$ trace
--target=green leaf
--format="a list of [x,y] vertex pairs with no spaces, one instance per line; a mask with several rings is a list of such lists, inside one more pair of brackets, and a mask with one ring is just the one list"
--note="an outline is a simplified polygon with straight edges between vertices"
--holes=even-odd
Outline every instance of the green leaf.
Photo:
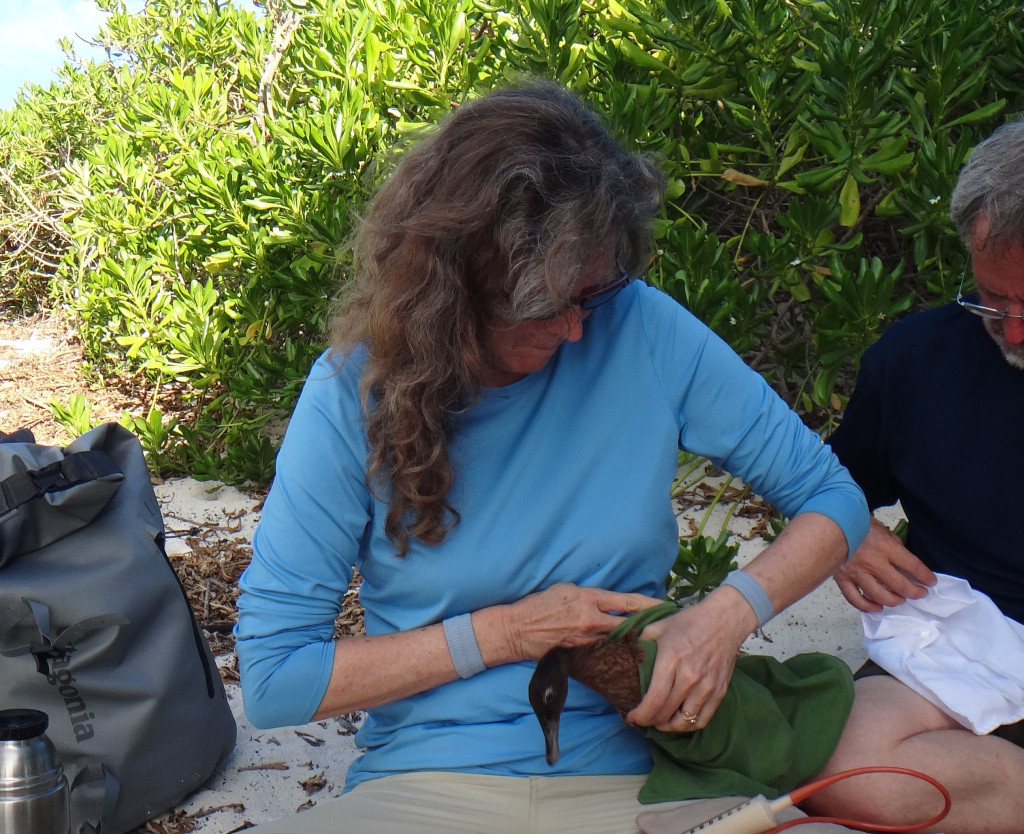
[[858,183],[855,177],[851,173],[847,177],[839,196],[840,210],[839,223],[844,226],[849,227],[855,226],[860,214],[860,199]]
[[889,175],[899,173],[905,170],[913,164],[916,156],[912,153],[906,153],[885,161],[870,164],[866,158],[861,165],[866,169],[875,171],[882,174]]
[[635,44],[624,36],[618,42],[618,47],[622,54],[626,57],[635,65],[639,67],[661,73],[673,74],[669,66]]
[[792,153],[781,160],[776,174],[776,178],[780,178],[795,165],[802,161],[809,145],[809,142],[801,145]]
[[243,201],[243,205],[249,206],[258,210],[266,210],[275,209],[284,211],[288,209],[284,205],[260,199],[252,198]]
[[946,128],[964,124],[974,124],[992,119],[1000,114],[1006,106],[1006,99],[999,99],[999,100],[971,112],[949,122],[944,125]]
[[806,61],[795,55],[791,57],[791,59],[795,66],[803,70],[815,73],[821,73],[821,66],[816,62]]

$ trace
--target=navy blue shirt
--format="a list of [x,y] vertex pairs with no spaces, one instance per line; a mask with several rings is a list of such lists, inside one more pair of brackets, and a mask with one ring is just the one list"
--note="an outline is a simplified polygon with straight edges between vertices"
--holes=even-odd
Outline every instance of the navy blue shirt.
[[829,441],[832,448],[862,488],[872,509],[901,502],[909,523],[907,547],[934,571],[962,577],[994,600],[1004,614],[1024,623],[1024,371],[1010,366],[978,317],[952,303],[899,320],[865,353],[855,389],[841,424]]

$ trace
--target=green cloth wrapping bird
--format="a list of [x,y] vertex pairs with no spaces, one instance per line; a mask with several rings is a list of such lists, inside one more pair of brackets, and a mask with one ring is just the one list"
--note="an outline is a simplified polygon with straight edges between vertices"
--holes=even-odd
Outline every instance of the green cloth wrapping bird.
[[[640,728],[650,742],[654,767],[637,796],[642,803],[724,796],[761,794],[770,799],[786,793],[821,770],[833,752],[850,713],[854,692],[852,672],[841,659],[823,653],[804,653],[782,661],[768,656],[740,655],[725,696],[706,728],[687,733],[663,732],[652,727]],[[553,649],[541,659],[530,683],[530,698],[545,734],[549,763],[558,759],[558,723],[571,677],[607,697],[623,717],[637,705],[649,686],[658,646],[652,641],[638,640],[639,633],[648,624],[678,611],[675,603],[667,602],[629,617],[604,640],[586,646]]]

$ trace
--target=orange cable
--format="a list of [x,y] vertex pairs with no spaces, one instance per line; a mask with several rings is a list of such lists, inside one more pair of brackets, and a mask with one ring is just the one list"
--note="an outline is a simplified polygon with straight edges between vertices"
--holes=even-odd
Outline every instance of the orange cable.
[[913,776],[931,784],[940,792],[944,800],[944,807],[938,815],[924,822],[910,825],[877,825],[834,817],[817,816],[801,818],[784,823],[769,830],[764,834],[775,834],[799,824],[815,822],[831,823],[870,832],[892,832],[896,833],[917,831],[936,824],[946,816],[951,808],[952,800],[948,790],[939,782],[931,776],[911,769],[892,766],[870,766],[846,770],[796,789],[789,794],[792,804],[797,804],[823,788],[849,777],[871,773],[895,773]]

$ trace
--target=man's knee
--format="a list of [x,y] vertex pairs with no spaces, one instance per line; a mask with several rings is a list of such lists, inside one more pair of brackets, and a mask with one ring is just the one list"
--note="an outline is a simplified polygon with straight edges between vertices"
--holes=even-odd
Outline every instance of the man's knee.
[[821,775],[826,776],[842,771],[864,766],[897,764],[901,758],[899,748],[907,740],[932,731],[961,728],[957,723],[928,701],[892,677],[880,676],[860,679],[855,683],[855,698],[851,713],[837,746]]
[[869,744],[873,748],[894,746],[906,739],[922,733],[944,730],[963,729],[959,723],[925,698],[894,678],[887,676],[877,676],[860,679],[855,684],[855,698],[844,736],[848,732],[861,738],[861,743]]

